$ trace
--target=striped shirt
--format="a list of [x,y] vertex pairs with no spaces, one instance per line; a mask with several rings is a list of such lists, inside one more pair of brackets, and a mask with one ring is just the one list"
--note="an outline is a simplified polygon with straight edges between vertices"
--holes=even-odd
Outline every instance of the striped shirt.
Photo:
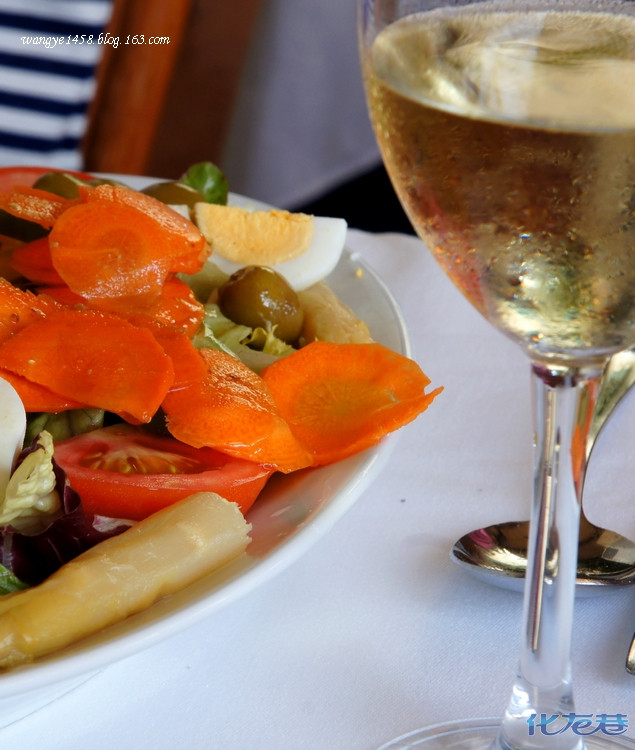
[[105,47],[99,40],[111,16],[112,0],[0,0],[0,165],[31,164],[79,170],[82,166],[82,142],[87,126],[87,114],[96,86],[95,72]]

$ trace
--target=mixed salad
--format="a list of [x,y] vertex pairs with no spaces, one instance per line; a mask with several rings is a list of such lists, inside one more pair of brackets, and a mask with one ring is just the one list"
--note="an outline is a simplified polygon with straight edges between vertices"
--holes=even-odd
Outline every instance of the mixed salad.
[[[307,260],[308,247],[302,247],[298,276],[281,272],[289,266],[288,251],[268,265],[256,251],[256,262],[243,265],[218,254],[228,241],[215,238],[215,225],[231,238],[233,221],[242,223],[237,242],[251,245],[264,219],[283,235],[293,215],[274,211],[273,221],[245,208],[231,220],[204,205],[228,207],[228,181],[214,165],[204,162],[191,168],[179,181],[154,184],[143,191],[81,173],[63,173],[32,167],[0,169],[0,395],[5,413],[2,424],[7,450],[0,468],[0,595],[0,621],[26,589],[36,590],[70,562],[148,522],[166,509],[208,492],[237,505],[243,518],[272,474],[292,472],[338,461],[374,444],[424,411],[441,389],[425,392],[430,381],[415,362],[372,341],[365,325],[319,279],[332,268],[342,248],[343,231],[322,218],[317,262]],[[305,245],[317,244],[311,227]],[[328,258],[322,272],[319,258]]]

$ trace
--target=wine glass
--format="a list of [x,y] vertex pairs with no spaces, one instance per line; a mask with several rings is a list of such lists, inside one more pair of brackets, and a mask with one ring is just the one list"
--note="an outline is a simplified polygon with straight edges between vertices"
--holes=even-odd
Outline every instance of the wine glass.
[[500,721],[475,720],[416,731],[383,747],[503,748],[507,750],[577,750],[635,746],[616,731],[582,735],[574,710],[570,658],[580,506],[580,487],[585,467],[584,448],[602,372],[609,356],[635,343],[635,1],[615,0],[358,0],[360,56],[370,115],[386,168],[409,219],[451,280],[488,321],[522,347],[530,361],[535,432],[533,497],[519,667],[508,705]]

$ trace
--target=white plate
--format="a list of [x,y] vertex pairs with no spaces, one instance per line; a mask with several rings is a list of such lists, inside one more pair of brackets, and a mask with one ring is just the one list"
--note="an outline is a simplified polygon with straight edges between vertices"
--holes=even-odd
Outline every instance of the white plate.
[[[107,665],[144,649],[192,625],[262,584],[309,549],[353,504],[386,462],[395,440],[395,435],[388,437],[376,447],[332,465],[285,476],[275,474],[248,515],[252,527],[252,541],[244,555],[220,571],[207,577],[174,596],[162,600],[147,610],[72,647],[0,676],[0,727],[22,718],[82,682]],[[396,302],[384,284],[360,258],[345,250],[339,265],[328,279],[329,286],[368,324],[374,339],[403,354],[410,355],[410,347],[403,319]],[[135,188],[140,182],[122,177]],[[233,195],[236,202],[243,200]]]

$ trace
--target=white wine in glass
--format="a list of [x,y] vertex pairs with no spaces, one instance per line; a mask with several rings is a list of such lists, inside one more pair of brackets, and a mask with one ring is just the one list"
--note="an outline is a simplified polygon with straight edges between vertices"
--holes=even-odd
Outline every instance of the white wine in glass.
[[635,1],[625,0],[358,0],[360,55],[370,114],[388,174],[411,222],[451,280],[485,318],[524,349],[531,366],[535,430],[534,483],[519,669],[501,722],[475,721],[420,730],[384,746],[398,749],[423,746],[528,750],[591,750],[635,745],[622,735],[574,732],[575,711],[571,683],[571,640],[584,446],[603,368],[611,354],[635,345]]

